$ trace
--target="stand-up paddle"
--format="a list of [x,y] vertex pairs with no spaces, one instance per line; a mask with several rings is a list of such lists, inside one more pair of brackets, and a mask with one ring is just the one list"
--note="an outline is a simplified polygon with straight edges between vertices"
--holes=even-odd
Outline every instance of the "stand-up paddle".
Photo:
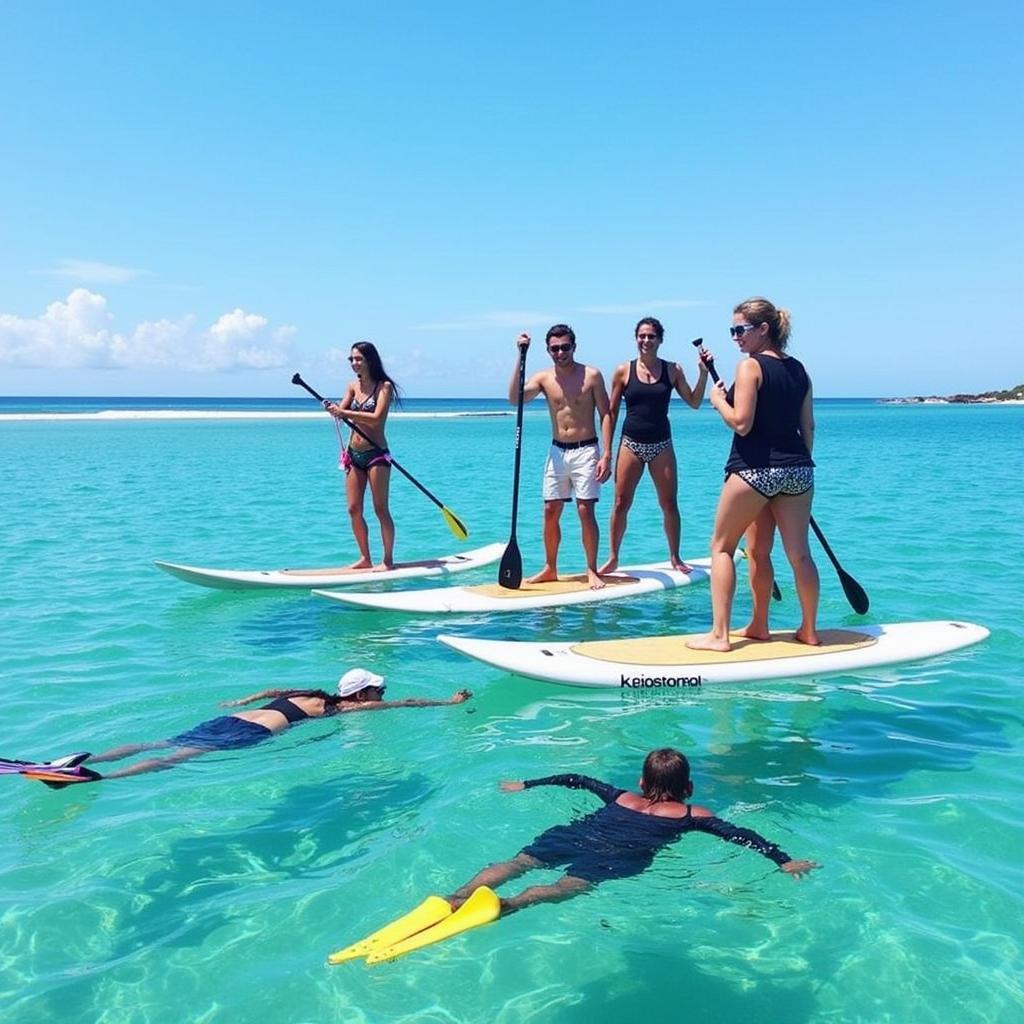
[[[454,536],[461,540],[468,539],[468,530],[458,517],[414,477],[393,457],[389,457],[388,461],[436,505],[440,508],[446,523]],[[323,406],[327,400],[304,381],[299,373],[294,373],[291,379],[292,383],[303,388]],[[361,429],[354,423],[342,416],[342,419],[351,430],[372,444],[373,440]]]
[[[843,569],[815,520],[811,515],[810,525],[836,571],[845,594],[850,605],[857,614],[866,614],[869,608],[869,598],[859,583]],[[720,378],[713,366],[713,360],[703,360],[713,381],[718,384]],[[697,338],[691,343],[698,349],[703,343],[703,338]]]
[[810,520],[810,525],[836,571],[844,592],[851,607],[857,614],[862,615],[867,614],[869,607],[869,599],[865,591],[857,581],[845,571],[834,554],[822,532],[812,516]]
[[518,386],[517,415],[515,442],[513,488],[510,539],[500,562],[498,580],[499,584],[506,589],[519,589],[522,579],[522,561],[516,538],[521,452],[527,346],[520,344],[520,356]]

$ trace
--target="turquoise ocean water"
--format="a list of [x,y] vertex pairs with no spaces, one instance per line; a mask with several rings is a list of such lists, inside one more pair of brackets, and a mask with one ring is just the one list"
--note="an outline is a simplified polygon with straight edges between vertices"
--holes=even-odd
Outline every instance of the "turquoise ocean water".
[[[1024,407],[906,407],[842,400],[818,402],[816,516],[844,565],[871,594],[871,623],[962,617],[993,630],[985,645],[927,662],[842,676],[666,694],[591,693],[519,679],[468,661],[435,643],[438,631],[536,639],[698,631],[710,618],[706,587],[588,608],[433,621],[359,611],[297,593],[222,593],[190,587],[154,569],[153,558],[238,568],[337,564],[355,557],[344,509],[334,430],[320,418],[122,419],[99,412],[141,407],[121,400],[2,400],[0,414],[91,413],[90,417],[0,419],[0,674],[2,755],[41,758],[171,735],[217,713],[217,702],[271,686],[330,686],[344,669],[360,663],[388,676],[391,696],[446,696],[467,685],[476,697],[460,707],[396,711],[306,724],[257,749],[211,755],[165,773],[58,791],[4,776],[0,849],[0,1015],[11,1022],[119,1022],[526,1021],[998,1022],[1024,1019],[1024,878],[1021,576]],[[386,966],[324,966],[325,955],[394,918],[432,892],[447,893],[485,863],[511,856],[540,830],[597,806],[589,794],[555,789],[502,795],[497,781],[576,770],[630,787],[649,748],[678,745],[695,765],[696,800],[825,867],[797,884],[751,852],[694,834],[662,853],[645,876],[612,882],[565,904],[537,907]],[[389,426],[394,453],[470,526],[472,546],[508,538],[514,417],[433,413],[507,411],[499,404],[417,401]],[[686,555],[704,555],[729,437],[712,411],[674,410]],[[458,550],[438,511],[396,473],[391,488],[402,559]],[[546,412],[531,408],[526,419],[519,540],[527,572],[540,564],[539,482],[548,429]],[[623,551],[625,563],[665,557],[653,489],[642,484]],[[822,626],[857,623],[823,554]],[[573,509],[564,514],[563,570],[581,567]],[[793,584],[783,563],[776,626],[796,623]],[[287,402],[206,403],[228,413],[309,409]],[[198,403],[153,399],[149,410],[195,408]],[[457,582],[492,581],[493,567]],[[748,607],[742,575],[737,622]]]

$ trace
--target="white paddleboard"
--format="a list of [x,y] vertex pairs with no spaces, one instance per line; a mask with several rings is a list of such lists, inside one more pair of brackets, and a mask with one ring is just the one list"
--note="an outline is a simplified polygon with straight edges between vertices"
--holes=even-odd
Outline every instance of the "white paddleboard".
[[698,688],[708,684],[753,681],[847,672],[916,660],[950,652],[982,641],[990,634],[986,628],[966,622],[936,621],[854,627],[818,631],[823,645],[812,648],[792,640],[792,633],[774,632],[771,641],[759,642],[733,637],[733,650],[727,654],[691,650],[685,646],[686,635],[593,641],[544,643],[492,640],[446,635],[437,637],[442,643],[472,658],[519,675],[577,686],[616,688],[633,691]]
[[334,568],[283,569],[273,570],[235,570],[204,568],[159,561],[154,562],[157,567],[189,583],[219,589],[293,588],[300,589],[368,584],[423,577],[443,576],[480,567],[498,561],[505,549],[504,543],[495,543],[459,554],[415,562],[399,563],[391,570],[377,571],[362,569]]
[[452,586],[388,593],[349,591],[342,593],[314,591],[318,596],[373,609],[419,614],[514,612],[529,609],[608,601],[705,582],[709,579],[710,558],[687,560],[694,570],[689,574],[673,569],[668,561],[620,568],[616,573],[605,575],[606,587],[591,591],[585,574],[563,577],[548,583],[523,583],[519,589],[506,589],[496,583],[476,586]]

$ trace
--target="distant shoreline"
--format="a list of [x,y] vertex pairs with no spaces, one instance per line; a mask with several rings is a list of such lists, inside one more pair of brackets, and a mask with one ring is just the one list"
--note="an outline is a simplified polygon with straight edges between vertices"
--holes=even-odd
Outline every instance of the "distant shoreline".
[[908,405],[1024,405],[1024,399],[1000,399],[982,396],[958,396],[942,397],[933,396],[929,397],[909,397],[881,399],[882,404]]

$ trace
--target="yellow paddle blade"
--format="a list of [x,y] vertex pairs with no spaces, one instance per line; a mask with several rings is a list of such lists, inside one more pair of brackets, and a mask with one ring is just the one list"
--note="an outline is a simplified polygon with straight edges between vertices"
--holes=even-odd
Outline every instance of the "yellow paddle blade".
[[446,507],[442,507],[442,514],[449,528],[454,536],[461,540],[468,540],[469,533],[467,528],[450,509]]

